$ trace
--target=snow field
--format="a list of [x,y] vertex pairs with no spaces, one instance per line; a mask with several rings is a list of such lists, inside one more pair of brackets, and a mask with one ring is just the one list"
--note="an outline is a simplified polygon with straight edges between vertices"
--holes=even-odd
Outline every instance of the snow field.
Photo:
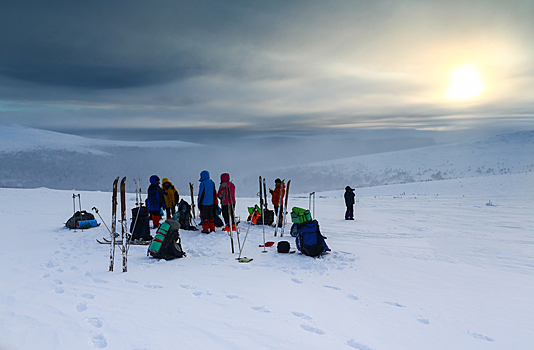
[[[114,272],[108,272],[109,246],[96,244],[95,239],[108,236],[105,226],[75,232],[62,228],[63,224],[72,214],[72,191],[41,189],[1,189],[0,216],[3,251],[0,261],[5,268],[0,271],[0,349],[168,349],[172,348],[255,349],[308,349],[313,348],[375,350],[398,349],[529,349],[534,341],[534,303],[531,296],[534,289],[534,219],[531,206],[534,189],[534,175],[524,173],[374,187],[356,189],[355,221],[344,221],[343,191],[316,193],[316,216],[332,252],[317,260],[298,254],[277,254],[275,245],[262,254],[262,226],[251,226],[243,254],[254,259],[251,263],[239,263],[231,252],[229,236],[221,231],[208,235],[192,231],[181,231],[182,243],[188,257],[167,262],[146,257],[146,246],[131,246],[128,258],[128,273],[121,273],[119,249]],[[106,223],[110,226],[111,194],[106,192],[81,192],[83,209],[98,207]],[[241,241],[246,233],[246,207],[258,203],[257,198],[238,198],[237,213],[241,218]],[[285,237],[273,237],[273,228],[265,228],[266,239],[274,241],[287,240],[296,248],[287,225]],[[309,207],[307,194],[290,196],[289,206]],[[136,196],[128,195],[128,218]]]

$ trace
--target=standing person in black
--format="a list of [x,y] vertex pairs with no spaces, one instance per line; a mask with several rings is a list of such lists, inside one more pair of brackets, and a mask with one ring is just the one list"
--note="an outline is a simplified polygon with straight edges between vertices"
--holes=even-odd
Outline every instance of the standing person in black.
[[347,207],[345,215],[345,220],[354,220],[354,210],[355,196],[354,189],[349,186],[345,187],[345,192],[344,196],[346,207]]

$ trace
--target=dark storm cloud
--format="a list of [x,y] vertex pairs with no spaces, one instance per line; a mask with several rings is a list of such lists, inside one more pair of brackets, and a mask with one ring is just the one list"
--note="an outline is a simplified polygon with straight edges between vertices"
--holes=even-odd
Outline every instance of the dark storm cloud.
[[203,74],[221,65],[215,54],[229,39],[224,36],[240,36],[239,31],[232,28],[245,15],[237,3],[196,1],[192,2],[168,1],[22,1],[18,2],[3,2],[0,6],[0,44],[2,48],[0,59],[0,74],[17,79],[51,85],[60,85],[95,88],[116,88],[159,84]]
[[[302,128],[363,127],[456,128],[466,117],[483,123],[486,112],[503,115],[509,110],[522,115],[532,111],[534,48],[531,44],[534,33],[534,2],[529,0],[493,1],[434,0],[376,1],[367,0],[249,1],[208,0],[188,1],[111,1],[0,1],[0,121],[49,128],[78,128],[82,118],[103,128],[197,128],[257,130],[278,130]],[[488,72],[488,96],[478,109],[444,100],[449,69],[465,63],[475,63]]]

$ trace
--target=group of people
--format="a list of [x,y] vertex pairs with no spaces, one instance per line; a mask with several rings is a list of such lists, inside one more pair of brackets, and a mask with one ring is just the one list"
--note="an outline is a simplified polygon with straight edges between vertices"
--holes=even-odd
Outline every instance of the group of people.
[[[200,173],[200,180],[197,202],[201,217],[202,233],[210,233],[215,231],[215,218],[221,211],[225,224],[224,231],[236,231],[235,206],[236,202],[235,193],[235,186],[230,179],[230,175],[226,173],[221,174],[220,179],[220,183],[218,191],[208,171],[205,170]],[[147,191],[147,206],[153,223],[153,227],[158,227],[161,219],[162,210],[165,210],[168,218],[172,217],[176,211],[176,207],[179,202],[179,195],[177,190],[168,178],[164,178],[160,187],[160,178],[156,175],[150,176],[150,184]],[[275,189],[270,191],[272,197],[272,201],[276,212],[283,211],[282,184],[280,179],[275,179]]]
[[[219,209],[222,213],[225,224],[224,231],[236,231],[235,208],[236,201],[235,194],[235,186],[230,179],[230,175],[226,173],[221,174],[220,179],[220,184],[218,190],[210,176],[209,171],[205,170],[200,173],[200,183],[197,201],[201,216],[203,233],[210,233],[215,231],[215,217],[219,215]],[[150,184],[147,191],[147,206],[153,222],[153,227],[158,227],[161,219],[162,210],[165,210],[168,218],[171,218],[176,212],[176,207],[179,202],[179,194],[175,187],[168,178],[163,178],[162,182],[160,187],[160,178],[156,175],[150,176]],[[275,190],[269,189],[272,199],[272,203],[275,209],[275,213],[283,213],[284,205],[282,193],[284,193],[284,185],[280,179],[275,179]],[[355,196],[354,189],[347,185],[344,196],[346,207],[345,220],[354,220],[354,208]],[[280,215],[278,226],[282,224],[280,218],[284,215]],[[218,207],[220,202],[221,208]]]

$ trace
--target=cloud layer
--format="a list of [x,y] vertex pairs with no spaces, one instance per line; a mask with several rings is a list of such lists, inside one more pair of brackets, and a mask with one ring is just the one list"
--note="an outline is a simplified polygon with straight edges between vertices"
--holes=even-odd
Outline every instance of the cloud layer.
[[[532,123],[534,87],[533,2],[526,0],[508,2],[488,1],[350,1],[93,1],[89,3],[66,1],[24,1],[0,4],[0,121],[56,129],[78,126],[82,119],[105,128],[171,127],[267,129],[282,130],[304,128],[363,128],[390,127],[430,129],[460,129],[503,120],[522,126]],[[445,98],[449,73],[456,67],[465,64],[475,65],[481,70],[486,86],[485,94],[469,101],[453,102]]]

